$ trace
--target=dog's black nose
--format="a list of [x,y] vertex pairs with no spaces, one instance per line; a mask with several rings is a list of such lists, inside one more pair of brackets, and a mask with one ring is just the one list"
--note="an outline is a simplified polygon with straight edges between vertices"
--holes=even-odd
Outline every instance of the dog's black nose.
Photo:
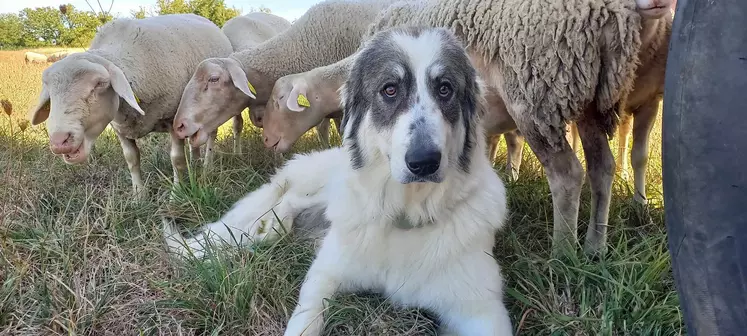
[[441,152],[433,149],[415,149],[417,150],[408,151],[405,156],[406,165],[413,174],[420,177],[428,176],[434,173],[439,169],[441,157]]

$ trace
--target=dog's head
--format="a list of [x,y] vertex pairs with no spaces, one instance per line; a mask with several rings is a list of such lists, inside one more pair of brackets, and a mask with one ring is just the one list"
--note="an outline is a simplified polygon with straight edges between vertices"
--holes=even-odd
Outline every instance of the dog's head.
[[391,29],[379,32],[366,42],[356,54],[356,58],[347,81],[341,89],[344,114],[342,125],[345,136],[343,145],[350,151],[353,168],[357,169],[376,162],[388,162],[392,176],[401,183],[422,182],[440,183],[450,171],[469,171],[471,153],[475,150],[477,113],[481,91],[476,74],[463,46],[450,31],[440,28],[407,27]]

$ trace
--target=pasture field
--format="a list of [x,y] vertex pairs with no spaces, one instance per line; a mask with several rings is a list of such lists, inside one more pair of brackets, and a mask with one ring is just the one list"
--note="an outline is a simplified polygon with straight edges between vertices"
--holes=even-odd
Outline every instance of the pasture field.
[[[220,129],[213,171],[190,170],[190,180],[179,187],[174,202],[168,202],[171,173],[167,134],[155,134],[140,140],[143,176],[150,194],[149,202],[138,203],[133,200],[129,175],[118,140],[109,128],[100,136],[88,164],[72,167],[50,153],[43,124],[20,130],[29,108],[36,103],[43,65],[24,65],[22,51],[0,51],[0,98],[12,101],[13,115],[0,114],[0,335],[280,335],[295,305],[298,289],[313,256],[311,248],[287,236],[274,243],[265,243],[253,251],[230,249],[209,253],[210,263],[180,260],[167,253],[161,235],[160,214],[176,216],[182,226],[192,228],[219,218],[235,201],[267,180],[284,158],[267,152],[261,144],[261,131],[251,126],[245,111],[246,126],[242,139],[245,154],[233,155],[229,122]],[[549,189],[541,167],[527,146],[518,182],[508,182],[504,168],[505,144],[499,152],[495,170],[506,182],[510,215],[495,248],[506,282],[506,299],[517,335],[683,335],[684,327],[671,273],[661,201],[660,123],[656,124],[647,186],[652,203],[645,208],[632,202],[632,181],[616,178],[610,217],[609,253],[602,260],[592,261],[580,254],[561,260],[549,257],[552,208]],[[397,308],[383,297],[371,293],[333,297],[326,313],[326,335],[435,335],[436,322],[427,311]],[[585,234],[589,208],[589,188],[585,183],[579,226],[579,237]],[[312,130],[296,146],[296,152],[311,151],[320,147]],[[332,143],[339,146],[340,138],[334,133]]]

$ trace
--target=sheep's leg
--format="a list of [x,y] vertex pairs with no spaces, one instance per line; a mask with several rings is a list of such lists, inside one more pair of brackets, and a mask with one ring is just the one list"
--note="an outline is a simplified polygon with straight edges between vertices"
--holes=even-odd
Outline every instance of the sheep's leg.
[[335,124],[335,127],[341,139],[343,135],[343,131],[341,127],[342,124],[341,121],[342,118],[332,118]]
[[134,139],[129,139],[115,132],[120,142],[125,160],[127,163],[131,177],[133,192],[136,200],[143,201],[147,196],[142,179],[140,165],[140,152]]
[[510,172],[513,181],[518,181],[519,171],[523,154],[523,149],[525,141],[517,129],[506,133],[504,135],[506,141],[508,154],[507,157],[507,171]]
[[[585,241],[584,249],[587,254],[605,253],[606,249],[607,232],[612,184],[614,176],[615,164],[606,134],[602,130],[596,119],[592,117],[583,117],[577,121],[577,125],[582,143],[587,164],[587,170],[591,191],[591,207],[590,218]],[[593,115],[587,112],[586,116]]]
[[330,119],[326,118],[324,118],[317,126],[317,134],[320,141],[324,149],[325,148],[330,148],[329,139],[329,137]]
[[633,128],[633,148],[631,154],[631,159],[633,168],[635,191],[634,200],[642,204],[646,204],[646,188],[645,184],[646,178],[646,173],[649,156],[649,146],[650,134],[656,119],[660,99],[656,99],[643,105],[636,111]]
[[488,152],[488,157],[491,164],[494,164],[497,156],[498,146],[500,139],[501,135],[500,134],[498,135],[489,135],[488,137],[488,141],[490,145]]
[[243,118],[241,114],[239,114],[233,117],[233,125],[232,129],[233,133],[233,150],[235,154],[241,154],[241,134],[243,130]]
[[[173,178],[174,184],[179,184],[182,179],[187,168],[187,164],[186,159],[184,153],[184,148],[185,140],[179,138],[174,131],[170,131],[171,139],[171,145],[170,156],[172,165],[173,173]],[[195,149],[193,146],[192,150],[193,154]],[[199,154],[199,147],[196,147],[197,150]]]
[[192,147],[190,144],[190,160],[195,163],[199,162],[199,161],[201,157],[201,152],[200,147]]
[[536,125],[530,118],[530,111],[519,111],[511,113],[522,135],[545,169],[545,174],[549,184],[552,197],[553,207],[553,255],[563,254],[574,250],[578,244],[577,231],[577,226],[579,203],[584,174],[583,169],[577,157],[565,139],[558,139],[561,146],[558,150],[554,150],[547,139],[539,132]]
[[214,156],[214,150],[215,142],[217,138],[217,130],[212,133],[209,136],[206,144],[204,162],[204,169],[208,170],[212,168]]
[[622,119],[618,127],[618,132],[617,136],[618,140],[618,152],[616,170],[620,171],[621,175],[624,179],[628,179],[628,142],[631,131],[633,118],[631,114],[626,114]]

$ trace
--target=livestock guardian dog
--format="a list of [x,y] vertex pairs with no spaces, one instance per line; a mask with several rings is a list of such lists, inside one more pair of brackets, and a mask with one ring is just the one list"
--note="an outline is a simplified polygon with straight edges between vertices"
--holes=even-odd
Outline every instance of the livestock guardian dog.
[[[507,211],[504,185],[493,170],[486,154],[486,145],[478,114],[482,105],[481,85],[462,45],[447,29],[410,28],[385,30],[368,40],[358,52],[348,78],[341,90],[344,112],[342,126],[345,136],[342,147],[295,157],[274,176],[272,181],[240,201],[220,221],[209,225],[208,230],[225,239],[243,231],[251,239],[265,237],[267,221],[274,226],[281,225],[264,212],[277,203],[276,214],[284,219],[282,226],[289,228],[288,220],[299,220],[302,213],[318,208],[329,221],[316,256],[301,287],[299,300],[285,331],[286,336],[318,336],[323,330],[324,300],[339,292],[369,290],[378,291],[401,305],[428,309],[438,315],[443,333],[468,336],[511,335],[512,327],[503,299],[503,281],[499,266],[492,256],[496,230],[502,227]],[[188,241],[186,247],[197,248],[207,232]],[[179,235],[167,224],[167,234]],[[184,247],[172,241],[171,246],[184,251]]]

